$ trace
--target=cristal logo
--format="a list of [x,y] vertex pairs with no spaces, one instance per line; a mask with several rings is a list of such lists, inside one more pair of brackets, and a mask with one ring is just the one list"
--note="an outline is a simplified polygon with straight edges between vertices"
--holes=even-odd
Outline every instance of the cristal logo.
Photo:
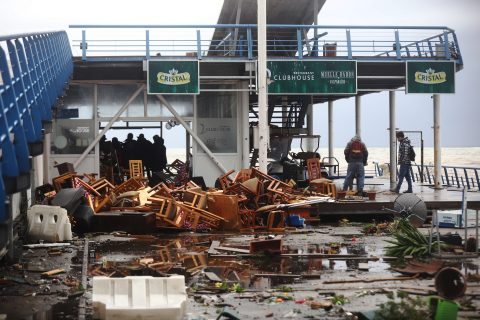
[[159,72],[157,75],[157,82],[161,84],[168,85],[176,86],[177,85],[182,85],[190,83],[190,73],[186,72],[180,73],[174,68],[170,70],[169,69],[169,73]]
[[428,68],[425,73],[421,72],[415,72],[415,82],[421,83],[424,84],[439,84],[447,81],[445,72],[435,72],[435,70],[431,68]]

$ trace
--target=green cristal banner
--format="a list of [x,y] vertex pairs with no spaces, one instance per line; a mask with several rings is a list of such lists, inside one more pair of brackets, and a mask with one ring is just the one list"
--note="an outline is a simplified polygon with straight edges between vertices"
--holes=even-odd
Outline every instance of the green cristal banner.
[[185,61],[179,60],[173,61],[169,60],[165,61],[159,60],[148,60],[148,94],[199,94],[199,74],[198,61]]
[[357,94],[357,82],[356,61],[310,61],[290,60],[288,61],[267,61],[268,89],[268,94]]
[[406,93],[428,93],[432,94],[439,93],[455,93],[455,61],[429,61],[431,62],[407,61],[407,70]]

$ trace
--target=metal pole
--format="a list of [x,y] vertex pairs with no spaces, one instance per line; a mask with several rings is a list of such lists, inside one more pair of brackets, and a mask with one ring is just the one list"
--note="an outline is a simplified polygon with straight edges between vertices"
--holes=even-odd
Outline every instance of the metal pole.
[[[310,101],[311,100],[307,107],[307,129],[308,135],[313,135],[313,97],[310,97]],[[315,148],[313,139],[308,139],[308,150],[315,150]]]
[[434,189],[442,189],[441,174],[442,165],[441,162],[441,154],[440,131],[440,96],[437,94],[433,94],[434,122],[433,126],[434,130]]
[[257,0],[258,24],[258,87],[258,102],[259,124],[259,170],[262,172],[267,173],[267,151],[269,138],[268,121],[268,110],[267,99],[268,95],[266,62],[267,58],[266,37],[266,0]]
[[51,147],[51,133],[45,133],[44,137],[43,154],[43,184],[47,184],[50,181],[49,176],[50,159]]
[[420,180],[423,185],[424,179],[424,144],[423,135],[422,131],[420,132],[421,136],[421,175]]
[[161,95],[156,95],[159,100],[172,114],[180,123],[185,129],[205,152],[219,169],[224,173],[228,172],[227,171],[223,166],[216,158],[215,156],[210,150],[203,142],[193,131],[190,127],[181,117],[176,111],[170,103]]
[[356,135],[361,136],[361,97],[358,95],[356,95],[355,98],[355,130]]
[[464,231],[464,246],[465,252],[467,252],[467,248],[468,230],[468,218],[467,199],[467,191],[466,187],[463,187],[462,194],[462,215]]
[[145,86],[146,85],[141,85],[132,95],[128,100],[118,111],[107,124],[101,132],[97,135],[93,141],[85,150],[80,156],[74,164],[74,168],[77,168],[85,158],[88,154],[97,144],[100,140],[103,135],[108,131],[113,124],[122,114],[126,109],[140,93],[144,90]]
[[390,154],[390,189],[392,190],[396,188],[397,180],[396,182],[397,177],[396,172],[397,163],[396,154],[396,118],[395,91],[389,91],[389,126],[390,134],[389,138]]
[[[332,165],[333,163],[334,152],[333,141],[333,101],[329,99],[328,104],[328,148],[329,164]],[[329,167],[329,176],[333,176],[333,167]]]

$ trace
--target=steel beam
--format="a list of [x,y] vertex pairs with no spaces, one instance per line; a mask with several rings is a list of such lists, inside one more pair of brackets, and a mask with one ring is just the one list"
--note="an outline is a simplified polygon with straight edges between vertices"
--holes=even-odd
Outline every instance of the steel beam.
[[111,119],[104,128],[95,138],[92,142],[85,150],[80,156],[74,164],[74,168],[78,167],[86,157],[91,150],[97,145],[101,138],[110,128],[113,124],[122,114],[138,95],[145,89],[146,85],[141,85],[131,96],[128,100],[118,111]]
[[228,172],[227,171],[210,150],[183,119],[181,117],[176,111],[170,103],[161,95],[156,95],[159,101],[166,107],[185,129],[205,152],[210,158],[215,165],[224,173]]

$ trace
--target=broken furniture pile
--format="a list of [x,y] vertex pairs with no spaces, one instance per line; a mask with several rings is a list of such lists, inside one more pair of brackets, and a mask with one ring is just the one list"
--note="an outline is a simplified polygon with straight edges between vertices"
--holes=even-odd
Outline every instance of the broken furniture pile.
[[[54,193],[42,186],[44,199],[42,204],[53,204],[65,208],[74,221],[73,225],[80,225],[85,229],[94,228],[87,231],[107,231],[122,230],[127,231],[123,227],[134,229],[133,225],[138,224],[131,233],[145,233],[149,227],[157,227],[196,230],[217,229],[232,230],[263,228],[272,231],[285,228],[285,221],[288,216],[288,206],[301,206],[304,201],[306,206],[316,201],[332,201],[332,183],[328,180],[317,182],[314,188],[304,190],[296,189],[294,181],[284,182],[253,168],[241,170],[234,175],[232,170],[218,178],[221,189],[204,190],[193,181],[184,181],[180,186],[167,182],[162,182],[152,187],[148,186],[148,180],[141,176],[134,176],[118,185],[114,185],[104,177],[98,179],[92,174],[80,175],[73,171],[66,172],[53,179]],[[303,219],[298,218],[289,220],[293,226],[303,226]],[[113,229],[111,230],[101,230],[100,226]],[[142,229],[137,226],[141,222]]]

